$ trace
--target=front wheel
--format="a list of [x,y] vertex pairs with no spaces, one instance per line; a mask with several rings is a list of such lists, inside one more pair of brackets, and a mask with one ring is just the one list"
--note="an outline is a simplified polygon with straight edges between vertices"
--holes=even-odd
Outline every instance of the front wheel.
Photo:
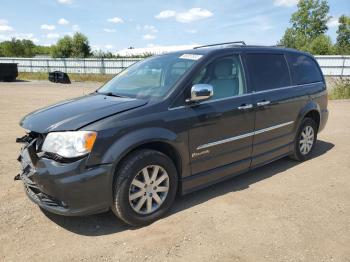
[[299,161],[304,161],[310,158],[316,142],[317,136],[317,125],[315,121],[313,119],[309,118],[305,118],[302,122],[299,128],[295,139],[294,146],[294,151],[291,157]]
[[161,152],[153,150],[140,150],[134,152],[126,158],[118,169],[114,185],[114,202],[112,208],[113,212],[126,223],[135,226],[140,226],[149,224],[161,217],[168,211],[174,201],[177,189],[177,171],[171,159]]

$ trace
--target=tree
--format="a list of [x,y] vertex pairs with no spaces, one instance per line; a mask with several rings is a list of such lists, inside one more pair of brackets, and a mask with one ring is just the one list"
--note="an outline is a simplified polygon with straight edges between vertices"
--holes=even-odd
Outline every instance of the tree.
[[71,56],[74,57],[75,57],[83,58],[91,56],[91,50],[88,39],[86,36],[81,33],[77,32],[73,37],[72,42],[72,52]]
[[325,35],[326,34],[321,34],[315,38],[309,43],[305,46],[306,51],[307,51],[315,55],[329,55],[335,53],[334,50],[334,48],[330,37]]
[[339,19],[339,24],[337,32],[337,37],[336,48],[338,53],[341,54],[350,54],[350,17],[345,15],[342,15]]
[[327,23],[331,17],[328,15],[329,9],[328,4],[326,0],[300,0],[298,3],[298,10],[294,13],[293,13],[290,21],[292,25],[292,27],[296,32],[300,33],[308,38],[314,38],[324,33],[328,30]]
[[325,34],[328,29],[327,24],[330,18],[328,14],[329,8],[327,1],[323,0],[300,0],[298,3],[298,10],[294,13],[292,15],[290,22],[292,26],[286,30],[279,44],[292,48],[310,52],[314,54],[331,54],[333,50],[331,39],[327,36]]
[[53,47],[52,52],[52,56],[58,58],[58,57],[62,58],[75,57],[82,58],[91,56],[91,49],[89,45],[89,42],[86,36],[80,33],[75,33],[73,37],[68,36],[64,36],[64,37],[58,40],[57,44]]
[[33,57],[34,55],[34,47],[35,47],[34,43],[30,40],[21,40],[14,38],[13,38],[9,41],[5,41],[1,43],[0,44],[0,56],[15,57]]
[[61,39],[59,39],[55,46],[52,49],[52,57],[57,58],[67,58],[71,56],[72,52],[72,38],[69,36],[65,36]]

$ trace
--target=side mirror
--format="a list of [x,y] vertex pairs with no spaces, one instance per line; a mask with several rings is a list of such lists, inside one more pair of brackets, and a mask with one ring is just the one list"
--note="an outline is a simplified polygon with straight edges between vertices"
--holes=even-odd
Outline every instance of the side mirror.
[[190,98],[185,101],[190,102],[197,102],[206,100],[212,97],[214,93],[213,88],[213,86],[209,84],[196,84],[192,86],[191,91],[191,98]]

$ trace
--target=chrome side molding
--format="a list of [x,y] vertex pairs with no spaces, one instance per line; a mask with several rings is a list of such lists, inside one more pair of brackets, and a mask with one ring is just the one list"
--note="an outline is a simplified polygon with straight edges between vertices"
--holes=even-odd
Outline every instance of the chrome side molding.
[[290,121],[288,122],[282,123],[277,125],[262,129],[237,136],[225,139],[201,145],[196,148],[196,150],[200,150],[214,146],[215,146],[226,143],[241,139],[246,138],[251,136],[260,134],[266,132],[283,127],[294,123],[294,121]]

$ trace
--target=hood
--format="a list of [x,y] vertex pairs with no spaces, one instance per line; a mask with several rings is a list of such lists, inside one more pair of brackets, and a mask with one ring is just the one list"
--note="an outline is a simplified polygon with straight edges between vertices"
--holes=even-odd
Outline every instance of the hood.
[[88,124],[99,120],[106,117],[145,105],[148,101],[130,98],[107,96],[95,93],[93,94],[61,102],[53,105],[33,112],[27,115],[20,121],[20,125],[24,128],[28,130],[40,133],[47,133],[53,131],[59,131],[76,130]]

